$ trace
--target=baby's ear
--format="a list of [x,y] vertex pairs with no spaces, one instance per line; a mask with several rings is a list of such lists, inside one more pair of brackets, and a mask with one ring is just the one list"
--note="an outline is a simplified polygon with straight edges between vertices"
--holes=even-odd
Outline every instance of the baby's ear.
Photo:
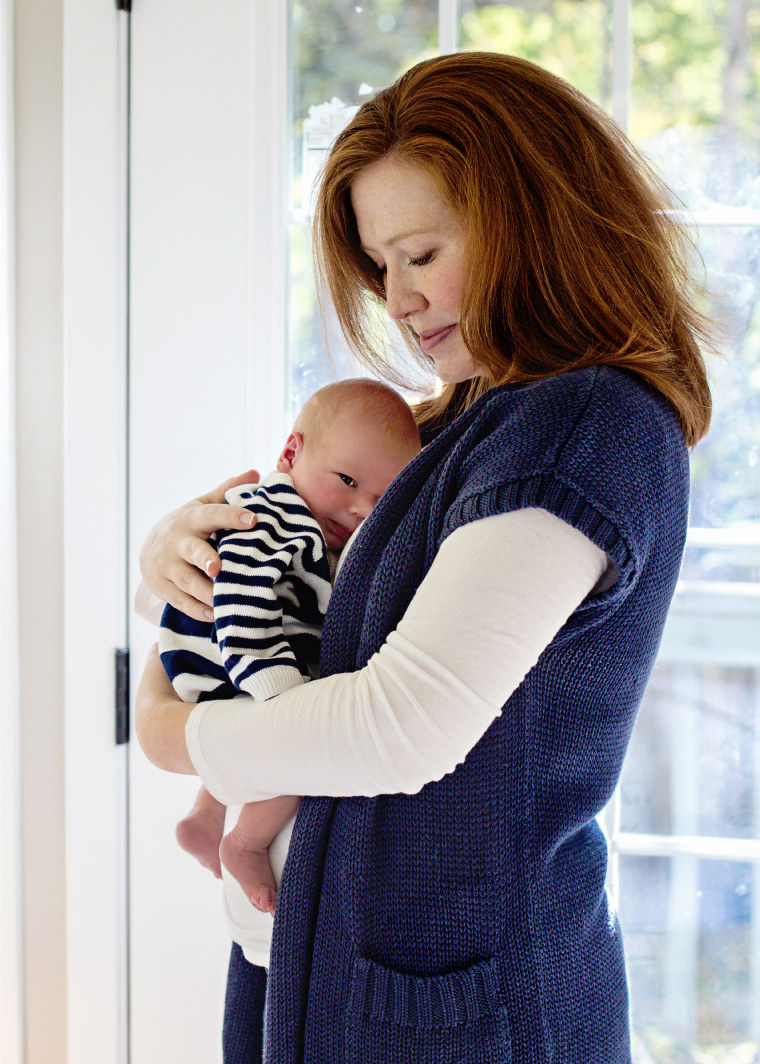
[[301,433],[295,431],[290,434],[283,450],[277,461],[277,471],[283,473],[290,473],[294,465],[303,451],[303,437]]

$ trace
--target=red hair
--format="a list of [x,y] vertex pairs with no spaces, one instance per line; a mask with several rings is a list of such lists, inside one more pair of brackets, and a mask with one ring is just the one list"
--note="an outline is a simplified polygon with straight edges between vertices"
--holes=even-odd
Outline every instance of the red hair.
[[[388,156],[422,167],[463,224],[467,235],[467,281],[459,319],[463,338],[484,375],[471,381],[462,406],[495,384],[536,380],[592,364],[615,365],[636,374],[667,398],[677,413],[688,445],[693,445],[709,427],[711,403],[700,342],[709,340],[709,324],[697,308],[698,295],[688,266],[694,250],[678,220],[677,205],[669,191],[609,117],[568,83],[524,59],[499,54],[466,52],[422,61],[363,105],[337,139],[328,158],[313,223],[318,275],[328,290],[348,342],[364,362],[399,384],[399,375],[376,345],[368,300],[384,302],[383,283],[374,264],[361,250],[350,198],[352,182],[362,170]],[[441,416],[463,391],[448,385],[440,397],[419,404],[421,425]],[[417,359],[429,364],[409,326],[399,325]]]

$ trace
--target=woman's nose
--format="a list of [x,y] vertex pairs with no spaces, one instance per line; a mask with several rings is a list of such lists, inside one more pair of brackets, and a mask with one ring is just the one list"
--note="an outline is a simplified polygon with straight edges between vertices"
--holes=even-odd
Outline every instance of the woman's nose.
[[424,307],[425,301],[421,293],[403,276],[386,271],[385,290],[387,311],[390,316],[397,320],[401,320]]

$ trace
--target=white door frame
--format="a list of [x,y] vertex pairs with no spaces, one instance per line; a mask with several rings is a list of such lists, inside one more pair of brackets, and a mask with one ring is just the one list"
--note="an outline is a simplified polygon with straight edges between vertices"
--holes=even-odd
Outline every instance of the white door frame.
[[119,88],[123,80],[123,17],[110,0],[0,0],[0,44],[3,61],[2,129],[3,211],[10,248],[1,268],[3,300],[9,303],[4,383],[10,385],[7,438],[10,460],[2,473],[10,517],[4,530],[2,759],[3,763],[2,878],[3,992],[2,1059],[5,1064],[45,1064],[51,1060],[81,1064],[121,1064],[126,1059],[125,984],[124,754],[113,742],[113,648],[123,642],[125,609],[124,330],[124,155]]
[[117,10],[114,0],[63,0],[63,351],[64,373],[64,731],[66,859],[66,973],[68,1064],[126,1064],[128,1049],[128,998],[126,805],[127,797],[126,747],[115,745],[114,706],[114,650],[126,644],[127,590],[126,578],[127,182],[128,14]]

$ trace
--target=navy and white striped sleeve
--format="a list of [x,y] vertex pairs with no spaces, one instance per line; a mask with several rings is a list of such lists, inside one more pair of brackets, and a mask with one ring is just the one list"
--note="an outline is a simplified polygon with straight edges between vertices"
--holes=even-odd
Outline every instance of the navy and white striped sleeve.
[[227,674],[239,690],[261,701],[306,681],[310,673],[298,650],[309,638],[317,644],[331,589],[326,545],[319,525],[285,474],[272,474],[255,488],[230,489],[226,501],[248,508],[257,515],[257,523],[251,530],[225,532],[217,545],[223,566],[214,583],[214,622],[217,640]]

